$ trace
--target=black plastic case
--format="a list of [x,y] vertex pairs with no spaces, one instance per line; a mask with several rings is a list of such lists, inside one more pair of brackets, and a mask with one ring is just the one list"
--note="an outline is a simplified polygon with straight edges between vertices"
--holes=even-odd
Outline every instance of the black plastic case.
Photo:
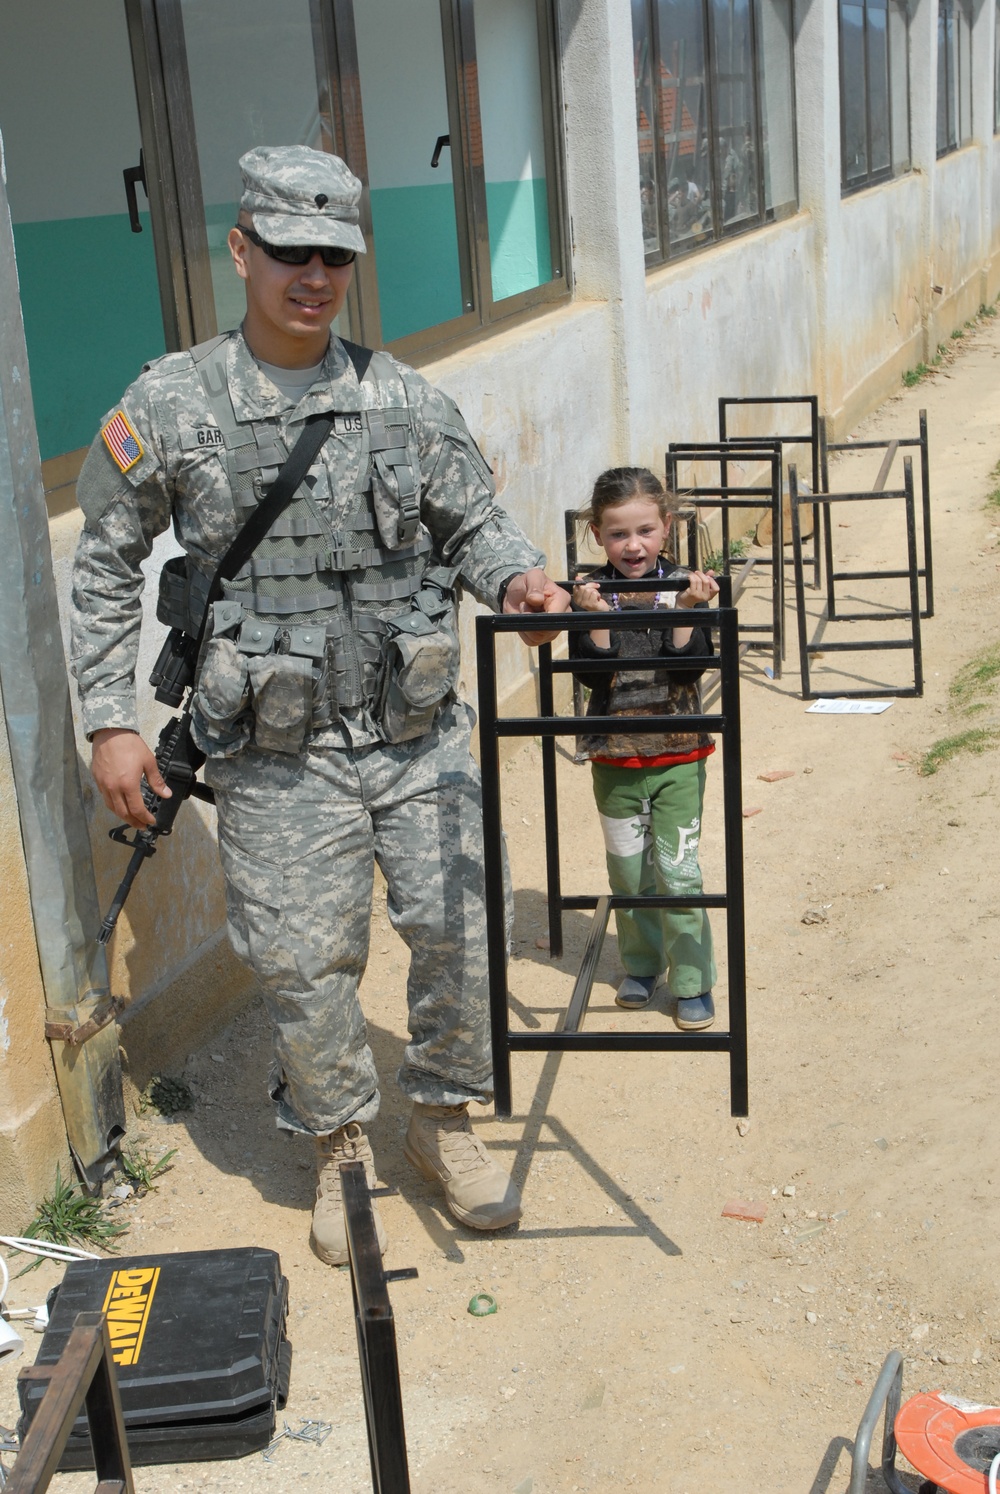
[[[231,1458],[265,1448],[274,1433],[276,1411],[287,1403],[292,1349],[285,1335],[288,1287],[276,1252],[254,1247],[131,1257],[70,1264],[57,1292],[35,1364],[53,1364],[60,1358],[78,1312],[106,1311],[131,1460],[136,1465]],[[75,1424],[59,1468],[66,1470],[94,1467],[85,1414]],[[44,1385],[22,1381],[18,1387],[22,1413],[18,1429],[22,1438],[44,1394]]]

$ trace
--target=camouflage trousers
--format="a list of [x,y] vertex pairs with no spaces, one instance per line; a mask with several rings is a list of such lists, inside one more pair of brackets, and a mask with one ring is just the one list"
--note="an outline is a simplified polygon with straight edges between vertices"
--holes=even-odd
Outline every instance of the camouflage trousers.
[[295,757],[249,748],[232,758],[210,760],[205,773],[216,794],[231,943],[260,979],[273,1027],[276,1062],[271,1087],[279,1127],[323,1135],[351,1121],[368,1122],[379,1110],[378,1079],[357,994],[368,956],[374,862],[386,876],[388,918],[410,948],[408,1042],[398,1077],[403,1091],[414,1100],[437,1105],[489,1100],[492,1094],[479,773],[469,750],[471,710],[459,701],[444,707],[430,733],[413,741],[354,749],[313,748]]

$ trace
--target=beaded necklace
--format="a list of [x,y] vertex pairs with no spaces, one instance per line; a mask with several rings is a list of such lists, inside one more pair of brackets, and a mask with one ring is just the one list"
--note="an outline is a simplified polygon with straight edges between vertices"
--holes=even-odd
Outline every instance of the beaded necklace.
[[[617,591],[611,594],[611,600],[612,610],[621,610],[620,599],[619,593]],[[659,610],[661,606],[662,593],[656,592],[653,597],[653,610]],[[664,576],[664,572],[661,560],[657,559],[656,573],[656,579],[660,579]]]

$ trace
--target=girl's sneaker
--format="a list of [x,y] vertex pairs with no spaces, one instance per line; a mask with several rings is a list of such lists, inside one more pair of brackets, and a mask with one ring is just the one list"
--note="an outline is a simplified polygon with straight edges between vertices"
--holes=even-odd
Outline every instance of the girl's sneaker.
[[711,1026],[715,1018],[714,1000],[710,991],[688,998],[678,998],[676,1004],[675,1023],[682,1030],[698,1030]]
[[659,977],[655,976],[643,977],[626,975],[620,984],[616,994],[615,1001],[618,1006],[625,1009],[639,1009],[648,1005],[653,996]]

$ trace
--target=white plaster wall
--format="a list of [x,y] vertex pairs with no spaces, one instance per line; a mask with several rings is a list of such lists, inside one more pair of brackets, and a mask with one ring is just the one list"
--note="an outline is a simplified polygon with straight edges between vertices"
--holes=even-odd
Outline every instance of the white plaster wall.
[[899,349],[920,333],[922,318],[921,291],[927,275],[921,232],[921,179],[912,173],[894,181],[841,199],[838,225],[839,253],[829,256],[827,302],[830,336],[828,344],[830,386],[837,406],[847,402],[852,391],[893,358]]
[[972,145],[943,157],[936,164],[932,229],[931,264],[933,281],[943,287],[942,304],[946,304],[949,297],[961,290],[972,277],[977,276],[981,267],[980,248],[980,221],[983,208],[980,168],[980,148]]
[[994,255],[1000,252],[1000,136],[994,136],[991,141],[990,168],[990,186],[992,203],[991,220],[991,239],[990,252]]
[[650,275],[647,283],[648,347],[648,383],[656,395],[636,458],[662,472],[669,440],[710,440],[718,435],[717,398],[722,395],[811,394],[817,392],[813,270],[814,237],[811,219],[804,213],[784,222],[717,246]]

